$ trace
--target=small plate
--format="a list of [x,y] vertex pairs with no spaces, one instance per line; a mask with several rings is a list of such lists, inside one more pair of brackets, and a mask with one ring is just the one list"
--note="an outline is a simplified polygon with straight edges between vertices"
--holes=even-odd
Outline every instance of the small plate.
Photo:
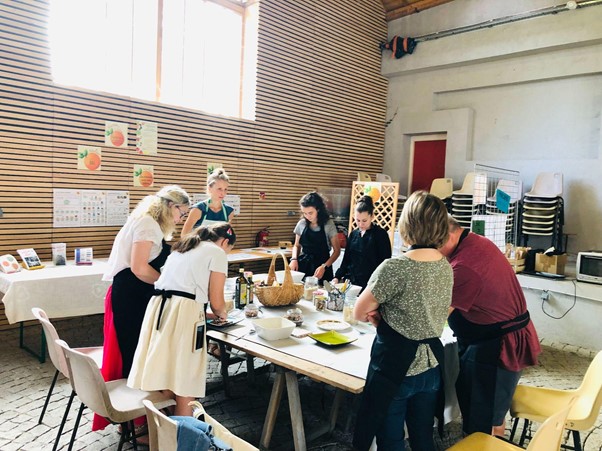
[[245,316],[239,313],[235,316],[231,316],[231,315],[228,316],[226,321],[222,322],[216,322],[216,320],[212,319],[207,320],[207,325],[212,327],[219,328],[227,327],[238,323],[242,321],[245,317]]
[[333,330],[329,330],[331,331],[320,333],[315,333],[309,334],[309,337],[313,339],[317,342],[324,345],[329,346],[339,346],[351,343],[357,340],[357,337],[351,338],[345,335],[339,333]]
[[321,329],[329,331],[339,331],[347,329],[351,327],[348,323],[343,321],[337,320],[330,320],[326,319],[324,320],[320,320],[315,323]]

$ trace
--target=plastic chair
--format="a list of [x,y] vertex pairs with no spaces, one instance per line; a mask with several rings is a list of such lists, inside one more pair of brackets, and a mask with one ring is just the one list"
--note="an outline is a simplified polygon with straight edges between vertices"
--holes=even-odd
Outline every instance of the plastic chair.
[[[496,187],[496,190],[500,190],[504,192],[510,196],[510,202],[511,204],[516,202],[522,198],[522,181],[514,180],[510,180],[500,179]],[[496,201],[495,195],[488,198],[488,200]]]
[[389,175],[381,173],[377,173],[376,176],[376,180],[377,182],[390,183],[392,182],[392,178]]
[[602,351],[600,351],[590,365],[579,388],[575,390],[561,390],[550,388],[518,385],[512,400],[510,412],[514,420],[510,439],[513,439],[520,418],[524,418],[524,426],[519,445],[521,447],[525,440],[529,422],[542,422],[550,416],[570,399],[575,397],[575,403],[568,415],[565,427],[572,432],[574,449],[578,451],[582,449],[579,431],[589,430],[594,425],[602,404]]
[[[574,401],[570,401],[567,405],[546,420],[537,431],[527,448],[527,451],[556,451],[560,449],[565,420]],[[478,432],[468,436],[447,450],[449,451],[514,451],[524,449],[511,443],[499,439],[491,435]]]
[[471,172],[467,173],[464,179],[463,184],[460,190],[453,191],[453,194],[468,194],[473,195],[474,191],[475,174],[474,172]]
[[[61,348],[56,344],[56,340],[59,340],[59,336],[55,328],[50,321],[45,311],[39,308],[32,308],[32,312],[35,318],[41,323],[46,340],[48,352],[52,362],[56,369],[55,374],[47,394],[43,409],[38,420],[38,424],[42,423],[50,398],[59,375],[59,373],[69,379],[68,366]],[[78,351],[91,357],[99,369],[102,363],[103,347],[99,347],[75,348]],[[59,428],[54,450],[57,444],[69,412],[75,393],[72,391],[64,413],[62,422]]]
[[121,424],[122,428],[118,451],[121,451],[125,441],[133,440],[134,448],[137,447],[133,420],[145,414],[145,408],[141,401],[147,400],[152,401],[159,408],[164,408],[175,404],[174,400],[159,392],[148,392],[130,388],[126,385],[127,379],[121,379],[105,382],[97,365],[91,357],[71,348],[62,340],[55,341],[63,350],[69,370],[70,381],[73,389],[81,401],[80,407],[71,438],[69,449],[72,449],[78,428],[84,408],[87,407],[113,424]]
[[448,198],[452,196],[453,190],[453,178],[437,178],[432,181],[429,193],[438,197],[443,200]]
[[525,196],[532,197],[550,198],[561,197],[563,193],[563,173],[542,172],[537,175],[530,192],[526,193]]
[[370,175],[368,173],[362,172],[357,172],[357,181],[370,181],[372,180]]
[[[149,443],[150,451],[173,450],[177,450],[177,422],[167,416],[155,407],[152,402],[145,400],[143,402],[148,420],[149,438]],[[257,451],[258,449],[247,442],[229,432],[226,428],[207,414],[204,410],[199,402],[196,401],[189,404],[195,407],[195,416],[205,422],[212,426],[212,433],[226,444],[236,451]]]

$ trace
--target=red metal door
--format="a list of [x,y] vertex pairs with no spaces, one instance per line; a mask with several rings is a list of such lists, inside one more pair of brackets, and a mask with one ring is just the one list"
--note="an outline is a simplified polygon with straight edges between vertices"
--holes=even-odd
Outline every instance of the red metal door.
[[414,146],[412,173],[411,192],[418,190],[429,190],[433,180],[437,178],[441,178],[445,177],[446,140],[437,140],[415,141]]

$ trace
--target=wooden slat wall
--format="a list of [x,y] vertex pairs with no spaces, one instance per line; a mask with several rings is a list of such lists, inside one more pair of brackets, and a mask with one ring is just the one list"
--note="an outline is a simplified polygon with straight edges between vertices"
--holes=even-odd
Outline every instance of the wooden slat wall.
[[[261,0],[260,17],[256,121],[220,117],[186,109],[109,94],[57,85],[52,82],[46,27],[48,0],[0,1],[0,207],[5,211],[0,221],[0,254],[15,253],[17,248],[34,247],[43,259],[50,259],[50,242],[67,242],[69,256],[77,246],[93,246],[96,257],[107,257],[118,227],[52,228],[52,188],[96,188],[130,190],[131,206],[165,184],[179,183],[190,193],[205,192],[206,162],[221,162],[232,178],[230,192],[241,196],[242,214],[233,222],[242,247],[252,245],[256,231],[270,224],[272,241],[290,240],[298,216],[286,216],[288,210],[298,210],[298,199],[309,190],[321,187],[349,187],[359,170],[373,174],[382,171],[387,82],[380,74],[380,52],[377,44],[388,35],[381,0],[342,2]],[[77,171],[76,145],[102,145],[105,120],[129,123],[129,150],[102,147],[102,172]],[[159,122],[159,155],[141,156],[133,151],[135,120]],[[133,187],[131,171],[134,164],[154,164],[156,181],[153,189]],[[8,327],[2,306],[0,310],[0,329]],[[259,200],[259,191],[267,192],[267,200]]]

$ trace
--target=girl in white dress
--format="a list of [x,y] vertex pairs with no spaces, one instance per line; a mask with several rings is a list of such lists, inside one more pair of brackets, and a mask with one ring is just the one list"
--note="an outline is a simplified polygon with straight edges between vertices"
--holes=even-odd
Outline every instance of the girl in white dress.
[[224,298],[224,288],[228,267],[227,255],[237,239],[229,223],[222,222],[195,229],[192,233],[175,243],[159,278],[155,284],[155,295],[148,304],[128,383],[130,387],[149,391],[168,390],[174,393],[176,401],[175,415],[192,416],[192,409],[187,404],[196,398],[205,397],[205,386],[207,358],[205,331],[206,307],[210,303],[213,314],[224,321],[227,317]]

